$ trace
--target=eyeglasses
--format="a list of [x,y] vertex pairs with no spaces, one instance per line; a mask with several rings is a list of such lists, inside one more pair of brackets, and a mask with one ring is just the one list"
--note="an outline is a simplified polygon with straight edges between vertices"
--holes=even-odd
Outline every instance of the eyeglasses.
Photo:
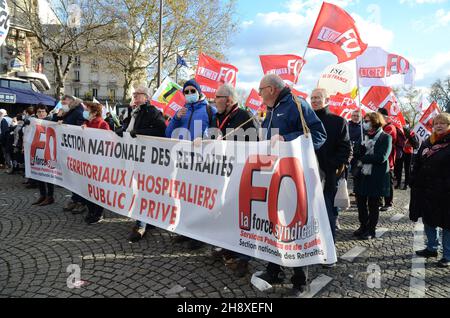
[[192,90],[184,90],[184,93],[185,95],[194,94],[197,92],[195,89],[190,89]]
[[267,88],[272,86],[267,86],[265,87],[259,88],[259,94],[261,94],[262,90],[266,89]]
[[370,120],[366,120],[363,122],[367,123],[370,123]]
[[223,98],[227,98],[230,96],[216,96],[215,98],[218,99]]

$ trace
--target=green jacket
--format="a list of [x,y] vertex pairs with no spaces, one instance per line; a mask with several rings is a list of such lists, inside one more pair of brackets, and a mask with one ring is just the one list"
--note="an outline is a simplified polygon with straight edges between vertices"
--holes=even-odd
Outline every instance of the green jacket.
[[386,133],[382,132],[374,147],[374,155],[365,155],[365,147],[361,146],[355,148],[355,157],[364,164],[372,164],[372,174],[367,176],[361,173],[355,178],[354,189],[355,194],[362,196],[373,197],[378,197],[389,196],[390,192],[390,179],[389,157],[392,147],[392,137]]

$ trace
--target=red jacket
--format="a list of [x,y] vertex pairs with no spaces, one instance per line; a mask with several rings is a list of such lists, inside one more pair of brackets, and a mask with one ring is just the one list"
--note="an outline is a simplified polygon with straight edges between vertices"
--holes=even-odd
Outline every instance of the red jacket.
[[392,123],[388,123],[387,125],[383,127],[384,132],[388,134],[392,137],[392,149],[391,153],[389,157],[389,165],[391,170],[393,170],[395,166],[396,156],[396,149],[395,145],[397,140],[397,132],[396,128]]
[[105,121],[100,117],[97,117],[89,121],[86,122],[86,126],[89,128],[93,128],[106,130],[110,130],[110,128],[107,122]]

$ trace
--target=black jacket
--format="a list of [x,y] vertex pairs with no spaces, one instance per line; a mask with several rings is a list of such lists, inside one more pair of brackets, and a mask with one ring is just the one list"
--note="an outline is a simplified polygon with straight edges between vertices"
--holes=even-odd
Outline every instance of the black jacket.
[[351,121],[349,121],[348,124],[349,134],[350,140],[352,144],[353,145],[357,144],[361,142],[361,123],[357,124]]
[[53,117],[53,121],[57,121],[62,120],[64,125],[65,124],[79,126],[83,125],[85,121],[84,116],[83,118],[84,107],[80,104],[79,104],[70,109],[68,112],[63,115],[63,117],[58,117],[56,113]]
[[[133,129],[136,135],[143,135],[159,137],[165,137],[165,132],[166,126],[164,118],[161,112],[154,106],[147,103],[148,104],[141,105],[139,110],[134,114],[135,118],[135,121]],[[123,128],[126,130],[127,126]]]
[[324,145],[318,150],[316,152],[320,168],[325,174],[326,181],[324,192],[330,191],[332,192],[336,191],[337,181],[336,170],[342,166],[348,164],[352,151],[349,135],[348,126],[346,120],[339,116],[331,114],[328,107],[314,112],[321,121],[326,131],[327,137]]
[[[234,133],[227,137],[226,139],[230,140],[251,141],[257,141],[257,133],[254,121],[249,119],[253,116],[248,112],[238,107],[238,104],[236,104],[229,113],[225,113],[221,114],[217,113],[210,124],[210,128],[219,128],[222,126],[220,130],[223,137],[224,136],[233,129],[234,129],[247,122],[243,127],[241,127],[242,131],[247,132],[244,138],[238,138],[244,134],[237,132],[237,134]],[[254,135],[254,140],[249,137]],[[252,130],[246,130],[250,128]]]
[[439,227],[450,230],[450,133],[446,137],[432,145],[429,139],[424,142],[415,158],[410,181],[411,190],[410,213],[410,219],[415,222],[422,216],[424,224],[435,227]]

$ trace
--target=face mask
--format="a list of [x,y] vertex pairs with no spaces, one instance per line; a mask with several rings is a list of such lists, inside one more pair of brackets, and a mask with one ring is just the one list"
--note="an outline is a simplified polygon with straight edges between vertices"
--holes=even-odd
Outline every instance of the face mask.
[[367,122],[363,123],[363,128],[366,132],[367,131],[371,130],[372,126],[370,122],[366,123]]
[[195,94],[191,94],[185,95],[186,102],[189,104],[195,103],[199,101],[199,94],[197,91]]
[[87,110],[83,111],[83,117],[85,120],[89,120],[90,119],[90,115],[89,111],[85,111]]
[[405,128],[405,129],[409,130],[407,129],[410,129],[410,125],[406,125]]
[[70,109],[68,105],[63,105],[61,109],[65,112],[68,112]]

